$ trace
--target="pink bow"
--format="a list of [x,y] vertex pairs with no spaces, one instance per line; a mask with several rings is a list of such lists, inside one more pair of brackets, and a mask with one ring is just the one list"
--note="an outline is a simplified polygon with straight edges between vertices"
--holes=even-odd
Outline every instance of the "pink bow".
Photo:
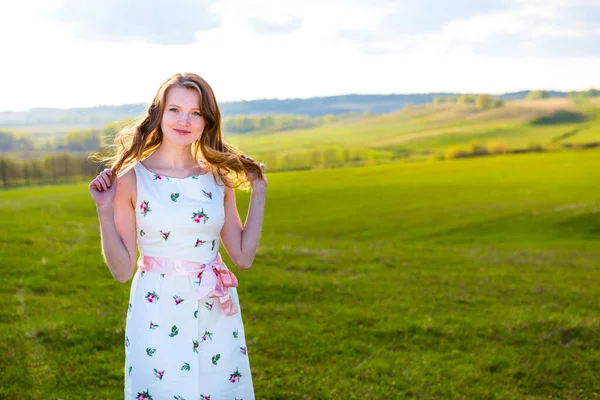
[[199,300],[206,297],[214,298],[218,298],[219,302],[224,313],[228,316],[234,315],[238,310],[231,297],[228,289],[231,287],[238,287],[238,281],[234,274],[228,270],[219,253],[211,263],[203,264],[191,261],[179,260],[149,256],[141,256],[138,261],[138,265],[141,270],[146,272],[151,271],[157,273],[164,273],[170,275],[176,275],[180,276],[195,275],[198,279],[195,291],[195,297]]

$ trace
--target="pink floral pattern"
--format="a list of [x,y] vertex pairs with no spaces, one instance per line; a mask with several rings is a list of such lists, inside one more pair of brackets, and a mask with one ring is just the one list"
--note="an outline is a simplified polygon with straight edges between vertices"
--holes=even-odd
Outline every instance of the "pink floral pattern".
[[159,300],[159,296],[153,291],[152,292],[148,292],[146,296],[145,297],[148,303],[154,303],[158,301]]
[[143,392],[138,392],[137,395],[136,400],[153,400],[153,397],[150,395],[148,390]]
[[150,208],[149,203],[149,201],[145,201],[145,200],[140,203],[140,207],[141,211],[140,213],[144,216],[148,215],[146,214],[152,211]]
[[192,218],[196,223],[201,223],[201,222],[205,225],[209,218],[207,214],[205,213],[203,209],[200,209],[202,210],[193,213]]
[[[195,290],[202,282],[202,272],[186,277],[154,272],[139,271],[138,279],[134,279],[127,315],[127,324],[125,339],[126,365],[125,374],[127,390],[137,400],[171,399],[178,400],[209,400],[217,393],[208,387],[227,395],[229,399],[254,399],[243,329],[236,328],[241,322],[238,316],[226,316],[215,298],[194,299]],[[182,252],[189,257],[203,257],[217,251],[219,246],[220,220],[222,216],[218,199],[222,199],[223,188],[201,175],[178,179],[137,169],[139,201],[136,216],[139,231],[137,237],[138,243],[159,244],[162,251],[183,248]],[[201,365],[211,365],[213,372],[199,376]],[[212,386],[202,386],[202,379],[210,380]],[[199,397],[194,388],[205,387]],[[183,351],[174,351],[181,342],[184,347]],[[164,300],[158,304],[161,296]]]
[[242,375],[238,370],[237,368],[231,375],[230,373],[230,377],[229,379],[231,383],[235,383],[238,382]]

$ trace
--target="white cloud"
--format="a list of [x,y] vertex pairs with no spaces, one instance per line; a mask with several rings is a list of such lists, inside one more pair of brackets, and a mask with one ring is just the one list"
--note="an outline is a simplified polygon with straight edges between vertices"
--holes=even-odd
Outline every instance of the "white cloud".
[[64,0],[61,4],[50,12],[49,16],[55,20],[72,24],[78,37],[84,39],[106,41],[142,41],[147,43],[164,44],[187,44],[195,42],[197,31],[208,30],[218,27],[219,23],[218,17],[209,9],[214,0],[109,0],[98,1],[94,0]]
[[[574,23],[580,20],[564,12],[567,0],[528,1],[526,6],[518,3],[508,10],[492,10],[472,15],[463,10],[431,32],[408,33],[381,27],[381,22],[396,2],[383,0],[315,0],[276,2],[265,0],[220,0],[205,8],[220,22],[217,27],[207,30],[192,24],[198,30],[190,44],[165,45],[168,40],[89,40],[80,35],[76,25],[48,19],[46,14],[60,5],[59,1],[23,0],[9,6],[0,2],[0,35],[11,40],[2,40],[2,54],[10,61],[0,64],[1,110],[17,110],[42,106],[67,107],[149,102],[162,81],[174,72],[191,71],[201,74],[214,88],[219,101],[267,98],[309,97],[353,93],[400,93],[441,91],[488,92],[495,93],[533,88],[569,90],[600,86],[600,55],[594,41],[585,42],[599,29],[593,24]],[[278,23],[295,22],[297,29],[278,34],[272,30],[267,34],[256,32],[256,20]],[[340,39],[340,32],[353,32],[353,39]],[[514,40],[521,40],[522,44],[516,52]],[[582,40],[574,47],[568,38]],[[180,15],[169,11],[165,17]],[[148,29],[145,25],[135,29]]]

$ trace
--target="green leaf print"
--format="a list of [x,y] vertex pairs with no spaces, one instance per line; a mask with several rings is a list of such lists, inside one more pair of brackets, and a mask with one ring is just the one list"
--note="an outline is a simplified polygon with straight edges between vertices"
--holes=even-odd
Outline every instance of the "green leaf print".
[[148,390],[144,392],[138,392],[136,398],[136,400],[153,400],[153,397],[149,394],[149,390]]
[[159,275],[162,277],[160,278],[164,278],[165,274],[163,273]]
[[202,337],[202,341],[207,341],[209,338],[212,342],[212,337],[213,333],[209,331],[205,331],[204,335]]
[[220,354],[217,354],[212,356],[212,363],[215,365],[217,365],[218,361],[220,358]]
[[129,347],[130,346],[130,342],[128,338],[128,336],[126,336],[125,343],[125,347]]
[[181,368],[180,370],[183,371],[190,371],[190,364],[186,362],[185,362]]
[[172,332],[168,335],[171,337],[173,337],[179,334],[179,331],[176,325],[173,325],[171,331]]
[[141,271],[140,276],[140,277],[144,277],[145,273],[145,271]]
[[241,354],[246,355],[247,353],[247,348],[245,347],[240,347],[240,350]]
[[193,352],[197,354],[198,354],[199,342],[200,341],[193,340]]
[[145,232],[142,228],[139,233],[141,237],[144,237],[145,236]]
[[170,233],[171,232],[163,232],[161,229],[160,232],[162,237],[165,241],[168,240]]
[[140,207],[141,211],[140,214],[143,214],[141,215],[146,216],[148,212],[149,212],[153,211],[150,209],[149,203],[150,202],[145,200],[140,203]]
[[194,247],[196,247],[194,248],[198,247],[202,246],[205,243],[207,242],[200,239],[198,237]]
[[128,372],[128,376],[131,376],[132,368],[132,366],[129,366]]
[[196,310],[194,313],[194,317],[197,318],[198,318],[198,314],[199,310]]
[[170,197],[173,202],[177,202],[177,198],[179,198],[179,193],[172,193],[170,196]]
[[156,330],[159,326],[158,324],[154,324],[151,320],[150,323],[149,329],[154,330]]
[[237,328],[234,332],[233,330],[233,336],[234,338],[238,338],[238,331]]
[[210,311],[212,311],[213,305],[215,303],[211,303],[205,302],[205,308]]
[[154,375],[158,378],[160,379],[158,380],[162,380],[162,379],[164,375],[164,369],[163,371],[159,371],[156,369],[154,369]]
[[203,222],[201,223],[206,224],[206,222],[209,218],[207,214],[205,212],[204,214],[203,208],[201,211],[195,212],[194,211],[193,215],[191,219],[195,220],[193,221],[197,223]]
[[209,396],[203,395],[201,393],[200,398],[200,400],[210,400],[210,397],[212,396],[208,395]]
[[212,194],[211,192],[207,192],[203,190],[202,191],[203,193],[207,198],[212,199]]
[[175,398],[173,399],[178,400],[186,400],[182,397],[183,396],[177,395],[173,397]]
[[148,347],[146,350],[147,355],[151,357],[152,357],[156,350],[157,349],[152,349]]
[[176,306],[183,302],[185,300],[183,299],[179,296],[173,296],[173,298],[175,301]]
[[212,243],[211,251],[213,251],[215,247],[216,241],[217,240],[213,240]]

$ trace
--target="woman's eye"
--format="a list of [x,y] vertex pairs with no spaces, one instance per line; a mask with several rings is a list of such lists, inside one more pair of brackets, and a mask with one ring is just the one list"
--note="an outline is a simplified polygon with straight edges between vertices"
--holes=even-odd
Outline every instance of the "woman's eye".
[[175,108],[170,108],[169,111],[176,112],[179,110]]
[[199,112],[194,112],[194,115],[199,116],[203,115]]

